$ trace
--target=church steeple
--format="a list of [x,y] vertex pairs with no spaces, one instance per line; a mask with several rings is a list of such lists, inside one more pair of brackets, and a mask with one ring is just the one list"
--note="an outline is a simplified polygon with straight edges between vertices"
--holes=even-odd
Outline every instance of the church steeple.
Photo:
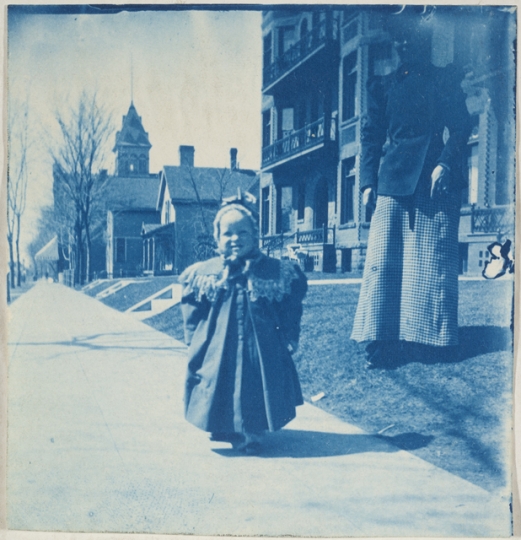
[[127,115],[123,116],[121,131],[116,132],[116,142],[113,150],[116,154],[116,176],[140,176],[149,174],[149,154],[151,146],[148,137],[148,133],[144,130],[141,119],[136,110],[132,100]]

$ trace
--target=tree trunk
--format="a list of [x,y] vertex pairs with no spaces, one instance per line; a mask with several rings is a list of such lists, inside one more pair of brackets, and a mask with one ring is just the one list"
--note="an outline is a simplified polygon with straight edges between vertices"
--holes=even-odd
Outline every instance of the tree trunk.
[[14,258],[13,243],[13,239],[12,235],[8,235],[9,250],[10,258],[10,264],[9,262],[10,270],[10,274],[11,288],[15,288],[15,263]]
[[76,252],[76,256],[74,272],[74,285],[82,285],[83,254],[82,245],[82,235],[81,224],[77,222],[76,227],[76,244],[75,248]]
[[16,249],[17,277],[17,286],[20,287],[21,285],[21,271],[20,252],[19,245],[20,235],[20,231],[21,215],[16,215],[17,219],[16,244]]
[[85,228],[86,244],[86,258],[85,262],[86,274],[86,283],[90,283],[90,276],[91,254],[91,244],[90,233],[88,225],[87,224]]

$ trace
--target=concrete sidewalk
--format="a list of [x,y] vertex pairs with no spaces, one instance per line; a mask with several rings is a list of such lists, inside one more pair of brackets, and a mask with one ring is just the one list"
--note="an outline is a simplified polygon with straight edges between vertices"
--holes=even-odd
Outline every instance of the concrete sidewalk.
[[358,429],[308,404],[300,408],[298,418],[283,430],[267,438],[263,456],[250,457],[236,454],[226,444],[210,443],[207,435],[184,421],[182,398],[185,368],[185,347],[179,342],[87,296],[57,284],[38,284],[10,306],[10,335],[8,465],[8,525],[10,529],[68,531],[169,533],[207,535],[383,536],[508,536],[510,532],[509,497],[490,493]]

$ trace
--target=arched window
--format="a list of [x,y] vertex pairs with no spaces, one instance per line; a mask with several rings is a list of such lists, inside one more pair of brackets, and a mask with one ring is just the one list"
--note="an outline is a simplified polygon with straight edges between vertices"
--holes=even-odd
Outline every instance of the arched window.
[[148,172],[147,161],[147,157],[143,155],[139,157],[139,172],[145,174]]
[[300,28],[300,39],[302,39],[308,31],[308,22],[307,18],[304,18],[301,23]]
[[132,174],[136,174],[138,171],[138,162],[137,157],[135,154],[131,154],[129,162],[129,173]]

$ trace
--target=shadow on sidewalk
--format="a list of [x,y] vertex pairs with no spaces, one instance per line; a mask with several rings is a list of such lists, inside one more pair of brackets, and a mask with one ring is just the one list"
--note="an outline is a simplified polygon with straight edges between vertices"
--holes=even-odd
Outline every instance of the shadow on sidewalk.
[[[126,350],[173,350],[186,351],[187,347],[183,344],[176,347],[172,345],[162,346],[157,345],[158,340],[149,338],[149,332],[144,333],[144,338],[137,332],[128,333],[126,332],[96,334],[84,336],[74,336],[70,341],[58,341],[24,342],[19,344],[38,347],[52,346],[69,347],[78,347],[93,350],[117,350],[121,351]],[[169,339],[166,335],[164,339]]]
[[[428,445],[434,437],[411,433],[398,435],[394,437],[378,436],[363,434],[342,434],[326,432],[295,430],[289,429],[267,435],[262,442],[262,450],[257,457],[266,458],[315,458],[339,456],[369,452],[383,452],[387,453],[396,452],[401,449],[408,450],[417,449]],[[214,452],[226,457],[235,457],[244,456],[244,454],[230,448],[215,448]]]

